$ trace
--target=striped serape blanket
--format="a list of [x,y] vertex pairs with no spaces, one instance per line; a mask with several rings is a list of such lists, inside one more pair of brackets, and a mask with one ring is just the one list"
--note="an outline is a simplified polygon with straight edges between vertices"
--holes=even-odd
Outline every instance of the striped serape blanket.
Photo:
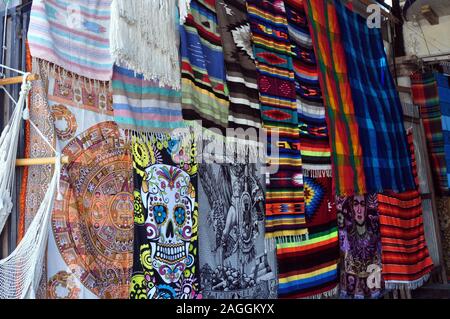
[[319,81],[318,68],[314,51],[307,18],[304,6],[304,1],[300,0],[285,0],[286,11],[289,35],[292,46],[294,70],[295,74],[297,98],[298,116],[301,143],[300,147],[302,159],[302,168],[304,176],[314,177],[331,176],[331,157],[328,132],[325,113],[325,107],[323,103],[322,92]]
[[436,79],[432,73],[421,73],[417,72],[411,75],[411,85],[413,98],[413,102],[419,106],[420,114],[422,119],[426,137],[428,152],[430,159],[432,170],[433,179],[435,191],[441,196],[445,194],[448,190],[447,171],[445,162],[444,141],[442,126],[442,117]]
[[112,83],[113,97],[114,118],[119,127],[136,131],[143,131],[166,130],[178,128],[183,126],[181,106],[181,91],[173,89],[168,86],[161,87],[157,81],[149,80],[144,80],[143,74],[137,74],[133,71],[114,64],[114,70]]
[[229,103],[223,52],[215,6],[215,0],[192,0],[185,24],[180,27],[182,68],[182,103],[183,119],[188,120],[201,120],[203,127],[220,129],[224,131],[228,124]]
[[329,129],[333,176],[333,188],[337,195],[350,195],[366,192],[363,162],[363,156],[350,86],[348,77],[341,32],[335,7],[332,0],[305,0],[311,34],[319,68],[319,77],[325,103],[328,128]]
[[[267,173],[266,181],[267,185],[266,206],[266,238],[274,238],[278,241],[287,242],[292,245],[296,245],[304,239],[303,237],[307,232],[305,225],[302,165],[299,143],[299,135],[295,88],[295,80],[286,19],[283,1],[262,1],[250,0],[247,5],[258,74],[258,85],[263,125],[268,133],[268,162],[273,166],[278,166],[277,172]],[[278,153],[271,146],[274,132],[279,134],[279,140],[276,146]]]
[[389,69],[380,28],[368,28],[366,20],[357,13],[350,10],[340,1],[334,1],[337,13],[341,34],[342,44],[345,50],[345,59],[347,63],[348,78],[354,105],[354,109],[363,156],[363,162],[367,193],[377,193],[386,190],[392,190],[398,192],[415,189],[403,118],[402,108],[396,87]]
[[32,57],[39,58],[57,65],[80,76],[101,81],[111,81],[113,66],[113,60],[109,50],[110,0],[35,0],[32,5],[28,35],[29,44]]
[[[399,193],[387,192],[378,195],[378,208],[380,216],[380,229],[382,244],[382,271],[385,283],[387,289],[397,289],[401,288],[414,289],[420,287],[426,282],[433,267],[433,263],[430,257],[425,238],[423,220],[422,200],[417,187],[416,190]],[[412,160],[413,172],[417,186],[418,184],[417,166],[416,163],[412,131],[408,136]]]

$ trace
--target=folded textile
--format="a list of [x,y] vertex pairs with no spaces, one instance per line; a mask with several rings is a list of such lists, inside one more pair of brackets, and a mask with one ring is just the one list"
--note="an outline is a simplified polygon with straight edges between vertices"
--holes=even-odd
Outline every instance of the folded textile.
[[336,208],[334,204],[334,196],[332,192],[332,182],[331,177],[312,178],[304,177],[305,191],[305,203],[306,225],[308,229],[308,239],[296,245],[278,243],[277,248],[277,259],[279,275],[279,288],[278,292],[280,298],[323,298],[332,297],[337,294],[339,280],[338,273],[339,251],[338,231],[336,220]]
[[142,74],[136,74],[134,71],[115,65],[114,68],[112,84],[114,117],[120,128],[143,132],[158,130],[167,130],[184,127],[181,108],[181,91],[172,88],[168,86],[163,86],[156,80],[145,80]]
[[110,46],[116,64],[130,69],[141,74],[145,80],[157,80],[157,83],[164,87],[169,87],[180,90],[179,36],[179,20],[177,16],[177,0],[112,0],[111,11]]
[[387,289],[398,289],[402,288],[411,289],[416,289],[423,285],[428,279],[433,266],[426,243],[424,231],[423,218],[422,201],[421,196],[418,190],[418,180],[417,167],[412,132],[410,132],[408,138],[412,161],[413,172],[416,184],[416,190],[401,193],[387,192],[378,195],[378,206],[380,217],[380,229],[382,244],[382,272],[385,283]]
[[229,103],[223,52],[221,40],[219,31],[215,6],[215,0],[191,0],[190,9],[185,22],[180,28],[181,44],[180,42],[182,65],[181,69],[182,83],[182,104],[183,118],[186,120],[201,121],[201,125],[206,128],[216,128],[224,131],[228,124]]
[[28,35],[28,39],[32,57],[39,58],[55,64],[80,76],[101,81],[110,81],[112,74],[113,60],[110,54],[109,37],[111,0],[92,0],[88,1],[80,0],[35,0],[32,5]]
[[444,150],[446,163],[447,179],[448,184],[447,188],[450,188],[450,76],[438,73],[435,73],[434,76],[435,76],[438,88],[439,100],[441,115],[442,126],[444,145]]
[[195,150],[190,137],[174,135],[163,133],[139,133],[132,136],[134,191],[134,255],[133,270],[130,286],[130,299],[190,299],[201,298],[199,291],[198,233],[199,218],[198,213],[197,165],[195,157],[191,156]]
[[305,176],[314,177],[331,176],[331,151],[330,151],[328,130],[326,121],[325,110],[319,79],[318,68],[305,10],[305,5],[304,1],[294,0],[285,0],[286,13],[288,24],[289,37],[292,45],[293,60],[296,84],[298,115],[301,142],[300,147],[302,159],[302,171]]
[[363,162],[367,193],[381,192],[385,190],[392,190],[398,192],[416,189],[412,174],[411,163],[404,126],[402,108],[396,86],[390,72],[380,28],[368,28],[366,19],[357,13],[350,10],[340,1],[335,1],[336,8],[347,65],[349,83],[353,100],[355,116],[359,134],[359,141],[362,148]]
[[[247,1],[247,5],[258,74],[258,86],[263,126],[268,132],[267,154],[269,164],[278,167],[278,172],[268,173],[266,179],[267,188],[266,207],[266,237],[278,240],[298,243],[302,241],[307,231],[305,226],[302,164],[299,145],[300,144],[296,101],[294,73],[284,5],[282,1],[252,1]],[[272,149],[272,139],[276,132],[280,138],[276,146],[277,150]]]
[[345,298],[363,299],[366,298],[381,298],[384,287],[384,281],[382,277],[382,262],[381,241],[379,223],[379,216],[377,198],[377,194],[366,194],[368,195],[342,196],[336,196],[336,203],[339,234],[339,240],[341,252],[340,279],[340,297]]
[[327,124],[329,130],[333,176],[333,187],[337,195],[349,195],[366,193],[366,183],[363,164],[363,156],[355,113],[355,106],[352,98],[341,32],[335,7],[332,0],[305,0],[307,16],[309,21],[310,30],[319,69],[319,77],[326,108]]
[[421,73],[417,72],[411,75],[411,86],[414,105],[415,104],[419,106],[420,115],[423,121],[423,125],[426,137],[428,153],[430,158],[433,180],[434,188],[438,195],[443,196],[448,192],[448,185],[447,170],[445,156],[441,108],[439,104],[439,97],[436,79],[432,73]]
[[275,251],[266,249],[265,243],[264,212],[265,199],[264,194],[264,181],[259,169],[261,164],[202,164],[199,168],[199,239],[199,252],[201,291],[204,299],[248,299],[272,299],[277,297],[277,268]]

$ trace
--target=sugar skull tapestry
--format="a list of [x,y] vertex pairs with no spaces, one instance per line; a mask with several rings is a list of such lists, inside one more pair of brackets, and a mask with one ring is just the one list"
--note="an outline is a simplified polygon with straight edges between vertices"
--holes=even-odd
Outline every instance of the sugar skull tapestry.
[[197,188],[197,164],[195,160],[195,144],[191,143],[181,136],[176,137],[167,133],[147,133],[133,136],[132,141],[134,176],[134,220],[135,226],[133,274],[131,280],[130,299],[193,299],[200,298],[198,291],[197,231],[198,225]]

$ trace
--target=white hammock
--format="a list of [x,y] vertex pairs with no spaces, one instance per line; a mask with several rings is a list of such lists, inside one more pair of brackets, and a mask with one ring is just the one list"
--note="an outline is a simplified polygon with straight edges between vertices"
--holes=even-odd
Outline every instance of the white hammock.
[[[29,122],[49,146],[55,151],[56,157],[54,173],[44,198],[37,212],[24,237],[14,251],[7,257],[0,261],[0,299],[35,298],[35,293],[41,277],[43,261],[48,237],[48,230],[54,197],[59,188],[59,179],[61,168],[61,157],[32,121]],[[23,80],[19,99],[9,123],[5,128],[0,138],[0,233],[11,211],[12,205],[11,193],[14,182],[16,157],[20,127],[22,116],[25,120],[29,119],[28,105],[24,108],[31,85],[26,80],[29,73],[23,75]],[[14,101],[6,90],[6,94]],[[62,196],[58,192],[58,197]]]
[[27,100],[28,93],[31,87],[30,83],[26,81],[28,74],[24,74],[20,95],[17,104],[9,94],[7,90],[4,91],[16,105],[11,118],[9,122],[4,129],[0,138],[0,234],[11,212],[12,206],[12,191],[15,175],[15,166],[20,128],[22,118],[24,110],[24,106]]

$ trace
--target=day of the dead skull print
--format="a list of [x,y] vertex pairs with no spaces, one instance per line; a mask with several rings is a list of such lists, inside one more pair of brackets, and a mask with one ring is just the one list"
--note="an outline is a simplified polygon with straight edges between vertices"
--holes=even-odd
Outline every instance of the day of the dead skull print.
[[198,293],[197,254],[197,235],[198,219],[197,196],[197,165],[194,160],[195,154],[195,144],[187,143],[181,138],[177,139],[167,134],[160,133],[133,137],[134,191],[134,211],[135,233],[133,275],[131,281],[130,298],[166,299],[170,298],[185,299],[201,298]]

